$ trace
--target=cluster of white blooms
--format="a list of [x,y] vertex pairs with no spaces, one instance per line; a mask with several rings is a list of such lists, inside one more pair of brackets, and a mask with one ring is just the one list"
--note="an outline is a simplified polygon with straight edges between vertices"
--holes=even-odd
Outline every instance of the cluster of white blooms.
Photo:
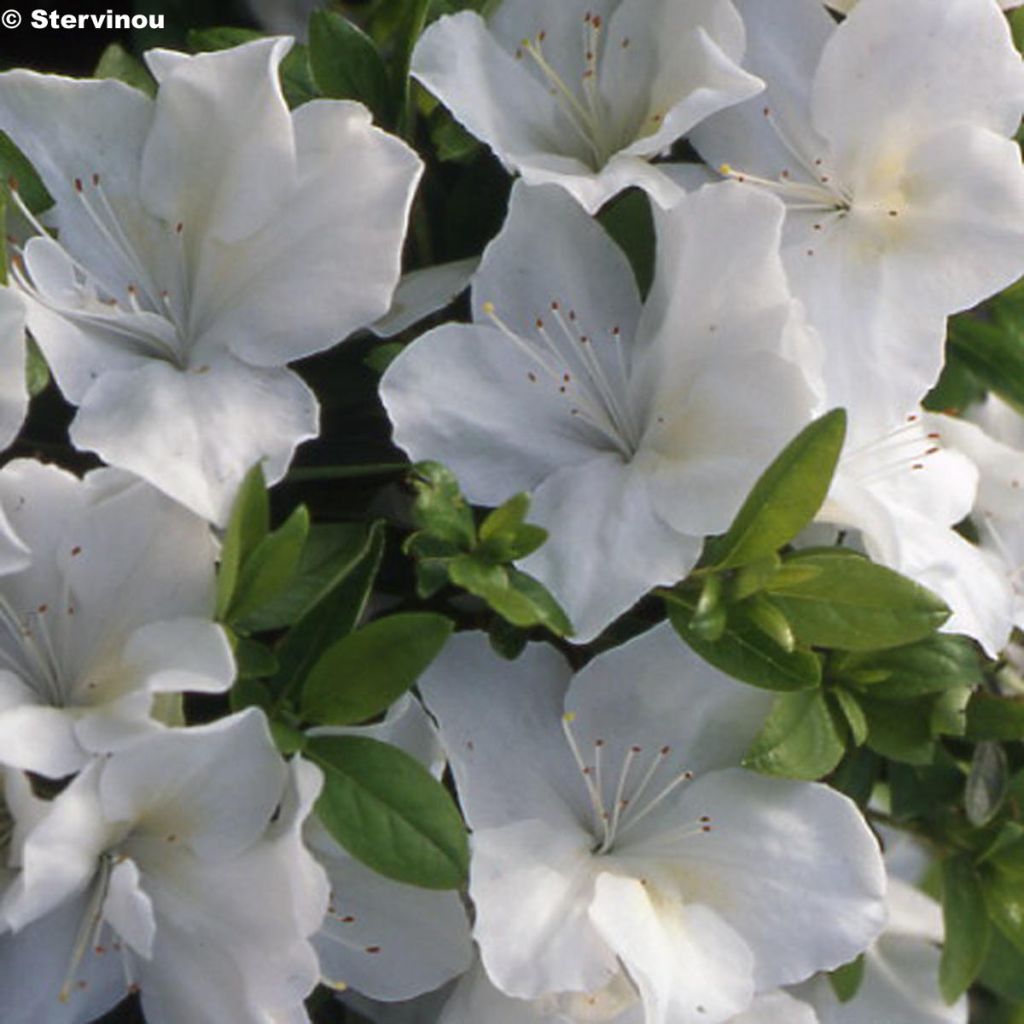
[[[452,784],[471,837],[467,891],[422,889],[378,874],[341,847],[314,809],[325,779],[314,758],[283,757],[266,713],[252,706],[198,725],[190,703],[227,695],[237,678],[233,638],[216,619],[217,558],[237,491],[253,464],[280,481],[300,443],[319,433],[317,397],[288,365],[367,328],[394,334],[454,296],[470,272],[465,263],[424,278],[396,287],[421,160],[356,102],[318,98],[289,111],[277,75],[291,42],[271,37],[211,54],[147,53],[156,98],[115,80],[74,80],[17,69],[0,74],[0,126],[33,165],[54,204],[38,215],[12,180],[8,281],[0,290],[0,443],[12,443],[26,414],[26,336],[39,347],[74,415],[69,437],[107,464],[83,477],[25,458],[0,469],[0,1023],[88,1024],[134,992],[150,1024],[298,1024],[320,982],[373,1021],[462,1024],[965,1024],[967,999],[945,1003],[938,987],[942,913],[882,848],[856,803],[827,784],[765,776],[740,765],[771,711],[771,694],[732,679],[690,651],[666,623],[572,663],[551,644],[529,643],[515,661],[497,657],[483,632],[461,631],[379,723],[310,729],[309,736],[383,739]],[[548,541],[518,561],[567,611],[577,645],[589,644],[654,588],[675,585],[698,565],[706,538],[726,531],[761,474],[791,439],[828,410],[844,407],[849,429],[829,493],[798,547],[841,532],[874,560],[932,589],[953,612],[944,626],[998,656],[1024,621],[1024,420],[994,398],[960,418],[920,407],[942,370],[947,321],[1024,275],[1024,170],[1015,136],[1024,107],[1024,71],[998,0],[858,0],[840,21],[818,0],[500,0],[486,18],[468,9],[433,21],[415,45],[410,73],[516,176],[502,230],[471,267],[472,323],[443,323],[415,339],[388,365],[379,389],[398,445],[412,458],[451,466],[470,502],[495,507],[523,491]],[[649,196],[657,244],[652,283],[643,295],[627,257],[593,215],[629,187]],[[863,979],[853,999],[840,999],[826,974],[862,957]],[[665,159],[684,138],[705,164]],[[969,515],[979,531],[972,541],[953,528]]]

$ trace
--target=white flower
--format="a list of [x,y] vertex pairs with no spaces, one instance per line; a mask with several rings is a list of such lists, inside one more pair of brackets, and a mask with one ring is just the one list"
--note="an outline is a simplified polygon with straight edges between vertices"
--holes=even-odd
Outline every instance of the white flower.
[[225,521],[237,485],[253,463],[264,459],[268,481],[282,477],[297,443],[317,433],[317,404],[310,390],[284,364],[328,347],[387,311],[398,274],[406,217],[421,163],[405,145],[372,127],[366,108],[349,102],[313,101],[289,114],[278,85],[277,69],[290,41],[273,39],[192,57],[156,49],[146,58],[161,87],[155,101],[116,81],[77,81],[19,70],[0,75],[0,126],[25,151],[57,203],[49,215],[58,237],[46,234],[42,223],[14,261],[13,275],[28,307],[28,323],[68,400],[80,407],[70,431],[73,442],[137,474],[212,521]]
[[[827,6],[841,13],[849,13],[857,2],[857,0],[825,0]],[[999,0],[999,7],[1003,10],[1009,10],[1021,5],[1022,0]]]
[[1013,605],[1011,619],[1016,626],[1024,629],[1024,420],[1018,412],[991,394],[982,405],[968,410],[968,420],[945,416],[936,418],[951,447],[969,458],[977,468],[979,476],[975,499],[968,511],[979,534],[979,544],[992,561],[1004,583],[1011,588]]
[[857,530],[869,557],[931,589],[946,602],[952,613],[942,629],[975,637],[993,657],[1005,646],[1014,623],[1014,596],[1009,573],[990,552],[968,541],[952,528],[970,514],[979,490],[979,469],[969,457],[976,453],[959,442],[962,432],[972,428],[944,416],[913,412],[900,426],[868,441],[846,445],[827,498],[818,514],[817,521]]
[[827,405],[847,408],[852,436],[859,442],[878,435],[921,400],[942,367],[946,317],[998,291],[1024,273],[1024,173],[1015,136],[1024,106],[1024,72],[1004,17],[990,0],[863,0],[838,27],[818,0],[736,0],[747,23],[749,44],[745,65],[768,83],[764,94],[698,125],[692,140],[709,164],[740,180],[783,197],[788,204],[783,256],[794,290],[823,339]]
[[24,303],[19,296],[7,289],[0,288],[0,450],[5,449],[16,437],[23,423],[28,407],[28,394],[26,380],[26,350],[25,341],[26,315]]
[[212,622],[215,544],[206,523],[144,483],[115,470],[99,470],[80,480],[63,470],[20,459],[0,470],[0,508],[13,535],[22,543],[23,562],[0,576],[0,762],[55,777],[71,774],[86,765],[90,751],[106,751],[157,725],[149,718],[155,695],[195,691],[218,692],[229,688],[234,677],[234,661],[224,631]]
[[[431,990],[466,971],[471,961],[470,927],[458,892],[434,891],[392,881],[358,862],[333,840],[316,818],[311,818],[305,830],[307,844],[327,872],[332,889],[327,917],[313,942],[320,956],[321,971],[328,984],[352,989],[374,999],[389,1001],[406,1000]],[[415,757],[439,776],[446,764],[435,730],[418,701],[407,695],[391,708],[383,721],[376,725],[349,729],[317,728],[311,734],[368,736],[396,746]]]
[[944,935],[942,908],[937,902],[911,884],[911,878],[920,876],[920,871],[908,876],[902,870],[901,860],[918,860],[913,854],[921,848],[904,836],[884,829],[884,839],[887,845],[885,861],[889,876],[886,904],[888,916],[886,928],[878,939],[864,954],[864,971],[862,981],[854,998],[846,1003],[840,1002],[828,980],[823,977],[797,989],[795,994],[815,1006],[820,1024],[968,1024],[968,997],[962,996],[951,1005],[946,1003],[939,990],[939,966]]
[[473,287],[474,325],[445,325],[418,339],[389,366],[380,387],[398,442],[414,459],[435,458],[452,466],[470,500],[495,506],[517,491],[533,490],[530,518],[551,532],[546,544],[521,564],[550,588],[574,622],[577,641],[588,641],[654,585],[675,583],[696,563],[705,534],[724,531],[761,471],[808,420],[816,399],[795,359],[811,362],[777,254],[782,205],[772,198],[727,183],[700,190],[658,217],[659,272],[646,303],[642,306],[631,268],[603,230],[557,189],[516,187],[504,230],[486,252]]
[[719,1024],[747,1009],[755,995],[848,961],[873,940],[883,924],[884,873],[877,845],[851,801],[825,786],[767,778],[735,768],[767,714],[770,696],[727,679],[683,647],[667,625],[591,661],[576,677],[553,649],[536,645],[513,663],[497,660],[479,634],[454,637],[420,682],[425,702],[438,719],[472,837],[470,891],[476,910],[475,936],[490,980],[506,994],[527,1000],[558,993],[599,993],[626,971],[643,999],[646,1024]]
[[[318,978],[316,955],[308,939],[322,921],[328,889],[321,870],[301,844],[301,827],[319,791],[321,778],[316,767],[296,759],[288,768],[274,750],[262,713],[252,710],[203,727],[168,731],[91,764],[52,802],[43,818],[26,833],[17,852],[19,872],[0,906],[0,918],[14,933],[0,939],[0,1015],[6,1024],[69,1023],[92,1019],[94,984],[114,1004],[129,990],[139,990],[149,1024],[266,1023],[270,1020],[301,1020],[301,1005]],[[33,941],[45,929],[47,942]]]
[[530,184],[555,183],[566,189],[591,213],[626,186],[640,185],[663,203],[671,201],[676,188],[648,162],[708,115],[759,92],[763,83],[737,67],[744,50],[744,27],[729,0],[504,0],[486,22],[472,11],[441,18],[423,34],[414,52],[411,73],[450,108],[455,117]]

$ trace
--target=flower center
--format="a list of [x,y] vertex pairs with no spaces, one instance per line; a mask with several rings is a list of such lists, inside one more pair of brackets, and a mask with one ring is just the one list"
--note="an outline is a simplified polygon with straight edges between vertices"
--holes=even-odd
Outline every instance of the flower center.
[[[603,738],[593,740],[591,759],[585,759],[572,727],[576,715],[570,712],[564,715],[562,721],[564,734],[584,782],[591,805],[592,829],[595,839],[594,854],[606,854],[612,851],[615,844],[660,806],[680,787],[694,778],[692,771],[665,770],[672,748],[666,745],[647,752],[639,745],[630,745],[626,750],[616,775],[605,752],[606,744]],[[694,824],[692,834],[708,833],[712,827],[710,817],[702,816]]]
[[764,107],[762,111],[766,121],[787,153],[793,158],[794,167],[784,167],[775,180],[757,176],[724,162],[718,169],[722,175],[744,183],[757,185],[779,196],[793,209],[845,215],[853,206],[853,195],[828,166],[824,155],[808,154],[803,147],[786,129],[769,107]]
[[628,461],[638,450],[642,433],[630,405],[628,394],[629,373],[620,328],[616,325],[601,332],[599,350],[596,345],[594,332],[586,333],[578,315],[572,308],[565,312],[559,300],[553,299],[545,316],[534,318],[534,335],[526,338],[516,332],[499,316],[493,303],[483,303],[483,312],[502,334],[527,356],[534,369],[527,370],[527,377],[531,384],[554,387],[556,395],[565,401],[570,416],[577,418],[595,431]]
[[10,181],[10,194],[18,209],[39,236],[59,247],[74,274],[74,296],[59,295],[32,274],[22,249],[14,245],[11,274],[18,286],[42,306],[88,330],[98,328],[112,334],[147,355],[184,367],[186,361],[188,300],[184,224],[159,226],[162,237],[152,241],[170,254],[169,266],[176,283],[174,293],[158,284],[146,256],[109,199],[98,174],[74,179],[72,193],[105,247],[123,287],[118,295],[56,240],[21,200],[16,181]]
[[[25,682],[44,700],[54,707],[66,707],[70,688],[66,685],[62,663],[59,657],[50,624],[52,613],[49,605],[41,604],[31,612],[21,615],[16,612],[5,595],[0,594],[0,665],[4,665]],[[73,609],[68,605],[67,614],[73,614]]]

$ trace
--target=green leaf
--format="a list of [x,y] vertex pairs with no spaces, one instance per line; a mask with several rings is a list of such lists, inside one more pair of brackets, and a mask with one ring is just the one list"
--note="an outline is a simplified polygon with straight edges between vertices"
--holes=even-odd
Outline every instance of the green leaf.
[[975,747],[965,789],[965,808],[968,820],[977,828],[982,828],[996,816],[1007,794],[1009,770],[1006,754],[1001,745],[993,741],[981,741]]
[[479,529],[479,543],[474,552],[475,556],[491,562],[504,563],[525,557],[543,544],[547,537],[547,531],[540,527],[524,523],[530,502],[529,495],[522,493],[515,496],[486,516]]
[[655,234],[654,223],[649,199],[642,189],[632,188],[624,192],[605,205],[598,215],[599,222],[627,257],[633,270],[641,295],[647,295],[653,280],[655,261]]
[[725,534],[708,542],[702,563],[720,569],[739,567],[769,556],[786,544],[811,522],[826,497],[845,438],[847,414],[838,408],[810,424],[790,443],[761,476]]
[[30,397],[34,397],[44,391],[49,384],[51,378],[49,368],[41,351],[33,338],[28,335],[26,351],[26,385]]
[[510,588],[514,592],[530,602],[534,610],[537,624],[543,626],[558,637],[571,637],[574,633],[574,627],[565,612],[543,584],[525,572],[510,567],[508,571]]
[[927,702],[907,702],[901,705],[890,702],[877,701],[862,695],[859,704],[867,719],[868,731],[867,745],[874,751],[882,756],[898,762],[915,765],[929,765],[935,759],[935,744],[929,716],[930,709]]
[[481,143],[465,129],[445,110],[438,106],[430,116],[430,135],[438,160],[445,162],[468,162],[477,156],[482,148]]
[[863,953],[854,960],[834,970],[828,975],[830,983],[835,994],[841,1003],[847,1003],[855,997],[863,981],[865,961]]
[[969,738],[977,740],[1013,740],[1024,739],[1024,698],[1004,698],[981,692],[972,695],[967,708],[967,720],[966,733]]
[[341,14],[328,10],[317,10],[311,15],[309,25],[309,57],[313,78],[323,95],[333,99],[353,99],[363,103],[372,111],[376,122],[388,128],[394,125],[394,113],[392,91],[388,70],[373,40]]
[[990,920],[1019,952],[1024,952],[1024,879],[1001,871],[996,871],[984,879],[983,885],[985,902]]
[[845,740],[822,690],[779,694],[765,724],[743,762],[745,767],[768,774],[807,780],[819,779],[833,770],[845,754]]
[[265,38],[264,33],[254,29],[231,26],[215,26],[206,28],[193,29],[188,32],[187,41],[189,48],[195,52],[210,52],[233,48],[258,39]]
[[831,692],[842,712],[849,726],[854,745],[858,747],[862,746],[867,740],[869,729],[866,716],[855,695],[843,688],[835,688]]
[[298,506],[281,527],[264,537],[240,567],[237,587],[226,618],[231,624],[236,624],[281,595],[294,577],[309,530],[309,514],[305,506]]
[[146,67],[117,42],[108,45],[101,55],[93,76],[98,79],[113,79],[133,87],[151,97],[156,95],[157,88],[155,80]]
[[420,462],[413,467],[410,481],[416,493],[412,513],[417,526],[434,537],[449,542],[460,550],[470,550],[476,545],[477,534],[472,512],[462,496],[456,478],[445,466],[435,462]]
[[382,522],[375,522],[370,528],[366,546],[353,567],[341,578],[332,591],[289,631],[276,651],[281,669],[272,681],[272,687],[280,700],[296,689],[322,654],[334,641],[350,633],[363,614],[383,555],[385,536]]
[[468,844],[462,819],[449,793],[418,761],[396,748],[366,737],[350,736],[314,737],[308,740],[304,753],[324,771],[325,785],[316,810],[328,831],[349,853],[379,873],[393,880],[432,889],[451,889],[463,885],[468,872]]
[[245,476],[236,495],[223,541],[217,579],[216,618],[223,622],[235,592],[242,563],[248,558],[269,531],[269,500],[261,463],[256,463]]
[[978,978],[982,985],[1013,1003],[1024,1003],[1024,953],[1011,944],[997,929],[991,929],[992,937],[988,956]]
[[932,633],[948,619],[950,611],[941,600],[923,587],[888,569],[865,560],[832,553],[813,553],[792,555],[785,564],[818,569],[818,574],[812,578],[770,586],[771,599],[787,618],[799,640],[812,645],[859,651],[901,646],[920,640]]
[[879,651],[838,653],[829,662],[829,673],[832,678],[869,690],[873,698],[901,700],[961,687],[971,687],[980,682],[982,676],[980,661],[975,647],[970,641],[958,636],[936,634],[917,643]]
[[267,631],[290,626],[306,615],[337,586],[365,553],[368,541],[368,530],[364,523],[334,523],[312,525],[290,585],[282,593],[240,621],[240,627],[249,632]]
[[1008,331],[1004,327],[966,314],[950,319],[948,348],[983,384],[1019,409],[1024,409],[1024,339],[1019,331]]
[[30,162],[5,133],[0,130],[0,181],[9,188],[16,190],[21,200],[33,214],[39,214],[53,205],[54,201]]
[[940,990],[947,1003],[952,1003],[964,993],[979,973],[986,958],[991,938],[991,932],[983,888],[977,871],[967,855],[955,855],[942,862],[943,915],[945,926],[945,940],[941,956],[939,975]]
[[273,675],[277,672],[279,667],[276,657],[269,647],[263,644],[244,637],[237,637],[234,642],[234,652],[236,660],[238,679],[245,680],[268,677]]
[[722,578],[716,574],[705,578],[697,603],[689,622],[689,629],[709,643],[715,644],[721,639],[727,624],[727,608],[722,602]]
[[791,653],[797,648],[796,639],[786,618],[774,605],[761,594],[757,594],[743,605],[750,617],[751,622],[774,643],[786,653]]
[[749,684],[776,691],[797,691],[817,688],[821,682],[821,661],[814,653],[800,648],[788,653],[766,636],[741,603],[730,607],[725,629],[718,641],[710,642],[689,626],[695,603],[675,592],[665,592],[665,597],[670,621],[683,640],[702,658],[720,670]]
[[301,713],[305,720],[317,725],[347,725],[364,721],[384,711],[414,684],[421,674],[440,652],[452,632],[453,623],[445,617],[428,613],[406,613],[379,619],[345,637],[327,649],[310,671],[302,692]]

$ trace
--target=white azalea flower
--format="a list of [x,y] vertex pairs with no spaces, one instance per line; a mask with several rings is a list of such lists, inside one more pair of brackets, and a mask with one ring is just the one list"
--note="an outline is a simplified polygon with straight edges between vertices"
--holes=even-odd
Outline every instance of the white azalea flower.
[[979,481],[972,506],[968,510],[979,533],[979,544],[995,566],[1004,586],[1010,586],[1012,594],[1012,622],[1020,628],[1024,628],[1024,420],[1018,412],[991,394],[983,404],[968,411],[966,420],[943,415],[939,419],[942,430],[952,447],[970,459],[978,469]]
[[[326,870],[332,887],[328,914],[314,941],[325,980],[336,987],[350,988],[373,999],[388,1001],[406,1000],[431,990],[468,970],[471,960],[469,924],[458,892],[434,891],[392,881],[361,864],[335,841],[315,817],[310,819],[305,830],[307,844]],[[366,735],[401,748],[440,776],[446,762],[435,729],[418,701],[406,695],[390,709],[384,720],[377,725],[353,728],[316,728],[312,735]]]
[[[827,6],[834,10],[845,14],[852,10],[858,0],[825,0]],[[998,0],[999,6],[1002,10],[1009,10],[1021,5],[1022,0]]]
[[9,446],[16,437],[24,421],[28,406],[28,395],[26,379],[26,347],[25,343],[26,313],[22,298],[8,289],[0,288],[0,451]]
[[784,197],[788,207],[782,255],[794,289],[824,341],[827,404],[848,409],[852,436],[859,442],[880,434],[921,400],[942,366],[946,317],[996,292],[1024,273],[1024,172],[1015,136],[1024,106],[1024,72],[1004,17],[990,0],[865,0],[838,26],[817,0],[736,0],[747,23],[749,44],[745,65],[768,83],[764,94],[698,125],[692,140],[709,164],[734,178]]
[[234,677],[234,661],[224,631],[213,622],[215,544],[206,523],[142,482],[115,470],[98,470],[81,480],[62,470],[21,459],[0,470],[0,509],[23,546],[23,562],[0,576],[0,762],[54,777],[66,776],[86,766],[90,751],[107,751],[158,725],[149,718],[155,695],[192,691],[226,691]]
[[854,999],[841,1003],[827,979],[820,978],[797,989],[795,993],[815,1007],[822,1024],[968,1024],[968,1000],[964,994],[951,1005],[946,1003],[939,990],[939,968],[944,932],[942,906],[911,883],[921,876],[928,857],[921,857],[921,847],[907,836],[885,829],[883,835],[886,846],[885,862],[889,876],[886,902],[888,915],[886,928],[876,942],[865,952],[863,978]]
[[1014,622],[1014,596],[1008,573],[991,553],[969,542],[952,528],[970,514],[980,487],[978,467],[958,449],[959,424],[947,417],[918,413],[911,414],[900,426],[866,442],[848,444],[842,455],[827,498],[817,516],[818,521],[860,531],[860,539],[871,558],[929,588],[946,602],[952,613],[942,630],[974,636],[993,657],[1005,646]]
[[[252,710],[203,727],[168,731],[91,764],[53,801],[44,817],[26,833],[17,852],[18,873],[0,906],[0,919],[14,934],[0,939],[0,1014],[6,1024],[75,1023],[91,1019],[93,980],[114,1003],[128,991],[139,991],[149,1024],[265,1023],[305,1019],[300,1006],[318,979],[316,956],[308,938],[321,923],[328,891],[323,873],[301,843],[301,827],[320,789],[321,776],[314,766],[296,759],[288,768],[274,749],[262,713]],[[44,928],[48,942],[30,942]],[[15,983],[12,965],[23,968]]]
[[449,107],[455,117],[529,184],[556,183],[570,192],[591,213],[625,187],[638,184],[664,204],[674,200],[675,187],[648,163],[707,115],[758,93],[763,83],[738,67],[745,46],[743,25],[730,0],[504,0],[486,21],[472,11],[442,18],[424,33],[413,52],[412,74]]
[[317,433],[317,404],[310,390],[284,364],[328,347],[387,311],[396,279],[409,205],[421,163],[404,144],[374,128],[365,107],[344,101],[314,101],[289,114],[280,91],[276,71],[290,41],[271,38],[217,53],[191,56],[156,50],[146,60],[161,86],[155,101],[116,81],[78,81],[21,70],[0,74],[0,126],[25,151],[57,202],[50,215],[56,239],[34,220],[38,233],[16,255],[12,273],[28,307],[28,323],[68,400],[80,407],[70,431],[75,445],[97,451],[106,462],[132,471],[210,520],[223,524],[238,484],[252,464],[262,459],[268,481],[281,478],[298,443]]
[[470,891],[476,910],[475,935],[488,976],[501,991],[517,998],[600,993],[626,972],[642,998],[646,1024],[718,1024],[746,1010],[756,995],[848,961],[873,940],[883,924],[884,873],[877,844],[851,801],[825,786],[767,778],[735,768],[766,716],[771,696],[729,680],[688,651],[666,625],[594,659],[574,679],[566,662],[549,647],[533,646],[512,663],[496,659],[480,635],[454,637],[420,682],[426,704],[438,719],[464,811],[473,832]]
[[816,399],[795,359],[812,363],[777,254],[782,207],[778,200],[732,185],[715,185],[689,196],[658,218],[659,272],[647,302],[642,306],[631,268],[603,230],[557,189],[516,187],[504,230],[486,252],[473,287],[474,325],[445,325],[418,339],[389,366],[380,386],[398,444],[415,459],[435,458],[452,466],[470,500],[495,506],[519,490],[533,491],[530,519],[550,531],[548,543],[521,564],[550,588],[569,614],[580,642],[589,640],[653,586],[676,582],[697,562],[704,535],[724,530],[761,471],[806,422]]

